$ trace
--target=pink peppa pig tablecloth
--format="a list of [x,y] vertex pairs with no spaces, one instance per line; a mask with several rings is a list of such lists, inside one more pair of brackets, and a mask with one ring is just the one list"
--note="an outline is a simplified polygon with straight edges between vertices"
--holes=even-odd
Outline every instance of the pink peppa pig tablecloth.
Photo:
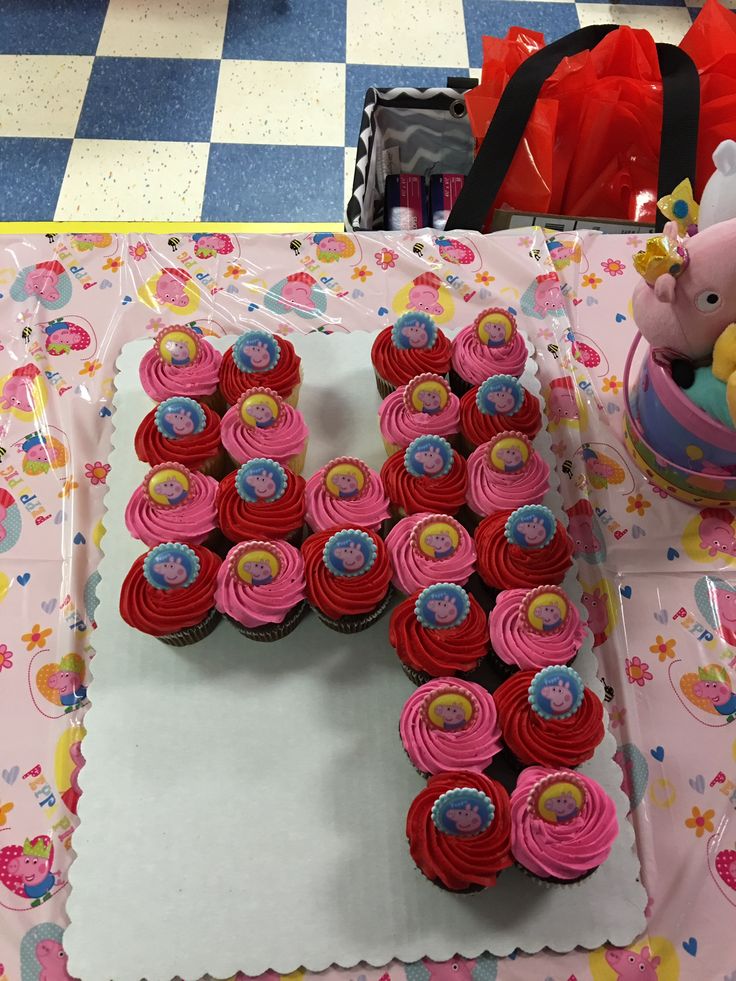
[[[541,376],[545,381],[564,493],[601,667],[648,895],[649,929],[630,949],[430,963],[326,973],[375,981],[463,978],[484,981],[644,978],[719,981],[736,977],[736,946],[727,931],[736,907],[736,726],[701,693],[706,679],[728,698],[736,680],[735,586],[736,521],[729,510],[698,511],[664,497],[631,467],[621,440],[623,361],[635,331],[628,300],[636,278],[630,256],[643,244],[635,237],[568,235],[545,241],[539,230],[493,236],[457,235],[466,249],[453,248],[427,232],[408,235],[241,236],[214,232],[170,237],[104,234],[4,236],[0,241],[0,866],[0,981],[63,981],[67,976],[63,946],[68,867],[73,859],[89,660],[93,653],[96,573],[104,512],[114,362],[123,344],[169,323],[191,322],[206,334],[237,333],[256,323],[279,332],[377,330],[410,302],[418,285],[442,309],[438,321],[460,326],[477,303],[524,308],[535,328]],[[551,317],[537,298],[550,289],[552,265],[558,274],[567,316]],[[309,285],[310,306],[298,312],[285,301],[294,282]],[[135,739],[135,705],[132,699],[130,738]]]

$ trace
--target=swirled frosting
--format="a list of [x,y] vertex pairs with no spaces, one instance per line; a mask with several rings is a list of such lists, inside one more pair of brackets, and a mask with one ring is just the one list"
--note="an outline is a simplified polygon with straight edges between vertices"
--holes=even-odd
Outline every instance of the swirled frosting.
[[175,506],[158,504],[152,500],[143,484],[136,488],[128,503],[125,513],[125,524],[132,536],[150,546],[171,541],[187,544],[201,544],[216,526],[216,502],[218,483],[214,478],[195,471],[189,474],[190,484],[187,499]]
[[382,437],[389,442],[405,448],[417,437],[427,435],[451,436],[459,431],[460,404],[456,395],[451,393],[445,408],[434,414],[419,412],[412,412],[405,403],[405,386],[401,386],[384,399],[379,409],[379,425]]
[[451,346],[446,336],[438,329],[434,345],[430,348],[400,349],[395,346],[392,339],[392,325],[385,328],[377,335],[372,347],[371,355],[373,365],[379,376],[396,387],[404,385],[417,375],[424,373],[444,375],[449,371],[451,356]]
[[550,467],[534,450],[530,455],[524,469],[516,473],[502,473],[492,468],[488,461],[488,444],[484,443],[476,448],[468,459],[468,480],[467,503],[477,515],[489,515],[500,510],[512,510],[524,504],[540,504],[549,489]]
[[367,572],[358,576],[337,576],[328,569],[323,560],[324,547],[331,536],[338,531],[339,526],[312,534],[304,542],[301,549],[304,556],[308,602],[330,618],[336,620],[343,616],[372,612],[379,605],[389,591],[391,583],[391,569],[386,548],[382,539],[371,529],[358,527],[353,530],[363,531],[371,538],[376,548],[376,558]]
[[269,539],[285,538],[302,527],[305,513],[304,480],[286,468],[286,484],[283,495],[274,501],[260,501],[250,502],[242,499],[236,488],[237,472],[229,473],[220,483],[217,498],[217,509],[220,529],[232,543],[262,537]]
[[[386,544],[393,569],[393,584],[401,592],[409,594],[438,582],[449,582],[464,585],[473,573],[475,561],[475,547],[472,537],[462,528],[460,542],[452,555],[442,560],[433,559],[423,554],[412,541],[412,533],[419,522],[432,517],[427,511],[409,515],[398,522],[386,537]],[[435,515],[440,522],[447,515]]]
[[385,488],[392,503],[408,515],[424,512],[456,514],[465,503],[467,488],[467,468],[465,460],[457,451],[453,451],[453,464],[448,473],[442,477],[414,476],[406,470],[403,454],[397,453],[388,458],[382,467],[381,476]]
[[269,428],[260,428],[248,425],[242,420],[238,406],[230,407],[223,417],[221,427],[222,444],[234,460],[241,464],[251,459],[263,457],[272,459],[283,465],[303,451],[308,435],[308,429],[301,413],[287,403],[283,403],[277,423]]
[[301,382],[301,361],[290,341],[284,338],[273,335],[281,352],[276,365],[268,371],[252,372],[242,371],[233,359],[231,347],[224,355],[221,362],[219,374],[219,382],[220,390],[228,405],[235,406],[243,392],[251,388],[261,386],[270,388],[286,399],[290,396],[294,388]]
[[510,342],[500,347],[490,347],[479,340],[475,325],[469,325],[461,330],[454,338],[452,344],[452,367],[466,381],[473,385],[480,385],[488,377],[495,374],[506,374],[520,377],[524,370],[528,356],[524,338],[516,331],[512,336]]
[[350,498],[341,498],[333,496],[324,486],[324,479],[329,463],[309,478],[306,484],[306,520],[311,529],[320,531],[338,525],[351,527],[357,525],[378,531],[390,514],[389,501],[378,473],[366,466],[367,478],[358,497]]
[[235,555],[242,547],[242,543],[233,547],[228,553],[218,572],[215,594],[216,609],[249,628],[282,622],[291,609],[305,599],[304,561],[299,550],[284,541],[270,541],[270,546],[279,557],[280,567],[278,573],[270,583],[254,586],[245,582],[232,573],[232,565]]
[[561,629],[549,634],[542,634],[523,628],[519,614],[522,603],[529,592],[525,589],[509,589],[500,593],[489,617],[489,630],[492,648],[498,657],[508,665],[525,670],[539,671],[544,667],[568,663],[576,656],[588,630],[581,621],[574,603],[569,604],[564,625]]
[[563,525],[557,520],[555,534],[550,542],[541,549],[525,549],[508,541],[505,535],[505,525],[512,511],[499,511],[482,520],[474,532],[477,554],[477,569],[486,585],[499,590],[539,586],[548,584],[560,585],[572,563],[573,543]]
[[195,399],[213,394],[217,388],[222,355],[203,338],[199,338],[197,357],[190,365],[176,366],[163,360],[156,347],[151,348],[142,358],[139,368],[140,381],[145,392],[158,403],[174,396],[185,396]]
[[181,463],[192,470],[200,469],[204,464],[220,454],[220,418],[207,404],[201,404],[205,417],[205,427],[201,432],[178,438],[171,439],[163,435],[157,428],[155,418],[156,408],[152,409],[141,422],[134,437],[134,446],[138,459],[153,466],[170,461]]
[[500,432],[517,431],[521,432],[531,440],[538,434],[542,427],[542,418],[539,400],[525,389],[524,401],[519,410],[511,415],[501,414],[492,415],[481,412],[477,405],[476,398],[478,390],[476,386],[467,392],[460,398],[460,430],[465,438],[476,447],[488,441]]
[[485,614],[476,600],[471,596],[468,616],[457,626],[441,629],[435,629],[421,625],[414,609],[421,591],[417,591],[397,606],[392,612],[389,627],[389,641],[402,662],[413,670],[435,677],[443,677],[472,671],[487,654],[489,646]]

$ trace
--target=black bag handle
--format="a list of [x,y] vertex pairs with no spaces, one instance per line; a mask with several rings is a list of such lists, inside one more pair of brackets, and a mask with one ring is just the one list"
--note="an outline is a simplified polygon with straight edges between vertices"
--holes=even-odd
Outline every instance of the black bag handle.
[[[543,48],[522,62],[507,84],[469,174],[447,221],[446,229],[482,229],[489,211],[498,194],[515,155],[544,83],[554,72],[563,59],[591,49],[613,31],[618,29],[618,25],[592,25],[571,33]],[[662,79],[663,95],[663,116],[658,179],[658,197],[669,194],[682,179],[689,177],[694,186],[700,102],[698,70],[690,58],[681,48],[659,42],[656,46]],[[661,230],[666,219],[658,213],[657,228]]]

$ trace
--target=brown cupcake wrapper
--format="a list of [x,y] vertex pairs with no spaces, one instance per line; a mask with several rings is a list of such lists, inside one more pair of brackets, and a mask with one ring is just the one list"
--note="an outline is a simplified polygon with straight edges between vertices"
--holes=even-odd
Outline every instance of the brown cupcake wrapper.
[[600,866],[596,866],[574,879],[569,880],[552,877],[547,878],[539,876],[527,869],[518,861],[514,858],[514,866],[520,870],[526,877],[544,886],[573,886],[582,882],[595,873]]
[[227,408],[227,404],[223,396],[218,387],[212,394],[206,395],[198,395],[194,398],[201,404],[206,405],[222,416]]
[[236,468],[228,454],[223,448],[216,455],[209,458],[196,468],[200,472],[206,475],[215,477],[216,479],[220,480],[228,473]]
[[396,390],[396,386],[393,385],[385,379],[381,377],[375,369],[374,370],[376,383],[379,394],[383,400],[389,395]]
[[452,367],[448,375],[452,392],[460,397],[474,387],[472,383],[468,382]]
[[331,619],[314,605],[312,608],[322,622],[329,628],[341,633],[351,634],[356,633],[368,628],[379,619],[386,611],[393,595],[393,587],[390,585],[385,597],[373,610],[366,613],[350,615],[336,619]]
[[252,628],[247,627],[226,613],[225,618],[243,635],[249,639],[260,642],[271,642],[281,639],[292,632],[304,617],[308,609],[308,605],[304,599],[290,610],[281,623],[267,624],[260,627]]
[[175,646],[180,647],[192,645],[210,635],[221,620],[221,614],[214,607],[200,624],[185,629],[172,634],[160,636],[157,639],[170,646]]

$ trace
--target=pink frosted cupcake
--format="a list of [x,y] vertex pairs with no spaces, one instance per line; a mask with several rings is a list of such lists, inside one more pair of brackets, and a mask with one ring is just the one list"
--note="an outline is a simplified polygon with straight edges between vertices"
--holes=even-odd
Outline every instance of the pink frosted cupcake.
[[304,564],[300,551],[284,541],[249,541],[237,544],[228,553],[218,572],[215,599],[216,608],[222,613],[247,637],[253,640],[270,642],[284,637],[294,629],[306,612]]
[[473,538],[457,520],[448,515],[424,513],[407,516],[400,520],[388,534],[386,544],[393,569],[393,583],[395,588],[407,595],[439,582],[449,582],[464,585],[473,573],[476,554]]
[[379,410],[379,426],[388,456],[407,448],[414,439],[422,436],[434,434],[445,437],[453,446],[459,431],[459,400],[451,391],[448,382],[439,375],[425,374],[417,376],[405,385],[398,388],[384,399]]
[[493,651],[504,673],[509,674],[516,670],[537,670],[558,664],[569,665],[577,655],[587,635],[587,628],[581,621],[576,606],[562,589],[556,586],[542,586],[532,590],[514,589],[501,591],[489,616],[489,632]]
[[390,505],[379,474],[372,470],[360,459],[349,457],[341,457],[332,460],[312,476],[306,483],[306,521],[312,531],[323,531],[334,526],[350,526],[359,525],[379,532],[390,514]]
[[156,335],[152,349],[144,355],[139,368],[140,381],[145,392],[157,403],[175,396],[186,396],[217,409],[223,407],[218,390],[219,371],[222,355],[199,334],[189,326],[175,325],[162,328]]
[[498,374],[520,377],[526,365],[528,354],[524,338],[518,333],[515,317],[508,310],[500,308],[490,308],[481,312],[472,324],[460,331],[452,342],[452,371],[451,376],[453,387],[458,394],[462,394],[472,387],[480,385],[490,376]]
[[165,462],[151,469],[131,497],[125,512],[125,523],[131,535],[151,547],[162,542],[177,541],[187,545],[212,544],[217,523],[216,503],[218,484],[216,479],[199,472],[192,472],[178,462]]
[[479,772],[484,771],[501,748],[502,744],[496,709],[491,694],[479,684],[447,677],[434,679],[420,686],[408,699],[401,713],[399,728],[402,743],[413,765],[423,776],[460,769]]
[[221,433],[222,443],[233,461],[238,465],[255,458],[273,459],[298,475],[302,473],[308,438],[308,429],[300,412],[287,403],[273,390],[266,388],[252,388],[241,395],[236,405],[229,409],[222,418]]
[[478,447],[468,459],[468,482],[467,503],[476,516],[483,517],[501,510],[511,510],[523,504],[541,504],[549,488],[550,467],[535,451],[529,439],[520,432],[498,433],[494,438]]

